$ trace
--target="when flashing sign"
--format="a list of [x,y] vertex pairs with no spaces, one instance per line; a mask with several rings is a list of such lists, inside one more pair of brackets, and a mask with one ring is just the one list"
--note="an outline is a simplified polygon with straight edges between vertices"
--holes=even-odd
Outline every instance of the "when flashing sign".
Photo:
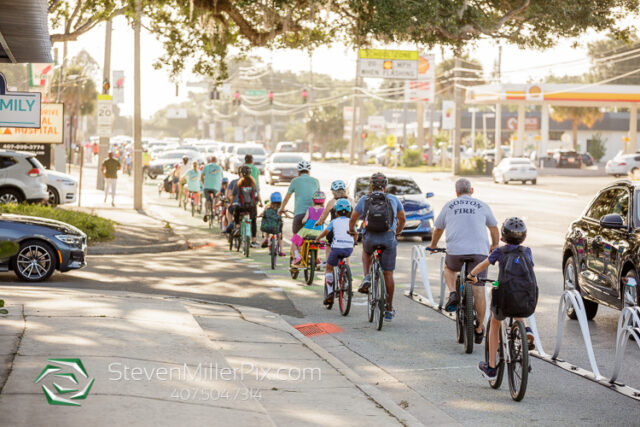
[[27,128],[41,128],[41,93],[37,92],[7,92],[6,87],[6,79],[2,73],[0,73],[0,127]]

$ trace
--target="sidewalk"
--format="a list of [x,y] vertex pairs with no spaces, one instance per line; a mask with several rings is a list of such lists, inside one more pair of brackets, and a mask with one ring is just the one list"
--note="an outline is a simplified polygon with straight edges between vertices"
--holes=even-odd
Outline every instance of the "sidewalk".
[[[359,376],[273,313],[255,308],[207,303],[191,300],[117,292],[73,290],[2,286],[0,293],[7,302],[9,315],[0,317],[0,380],[0,424],[13,426],[56,425],[73,426],[90,424],[94,426],[129,425],[291,425],[421,425],[415,419],[374,387],[365,384]],[[48,404],[43,387],[50,391],[51,400],[81,404],[73,407]],[[69,399],[77,390],[84,391],[94,378],[85,399]],[[35,384],[47,366],[51,372]],[[79,359],[80,364],[56,359]]]

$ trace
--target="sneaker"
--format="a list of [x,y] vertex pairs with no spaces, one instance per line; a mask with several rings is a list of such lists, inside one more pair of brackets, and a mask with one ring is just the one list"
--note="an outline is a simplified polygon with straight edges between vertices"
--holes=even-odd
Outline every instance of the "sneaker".
[[281,251],[282,252],[280,252],[277,254],[281,257],[284,257],[286,254],[285,253]]
[[332,292],[324,299],[323,303],[324,305],[328,305],[333,304],[334,300],[334,293]]
[[384,314],[384,321],[388,322],[392,322],[395,315],[395,310],[386,310]]
[[484,378],[490,381],[492,381],[496,380],[497,376],[497,368],[490,368],[487,362],[480,362],[478,365],[478,369],[481,373]]
[[526,327],[526,333],[528,344],[528,349],[530,350],[534,350],[535,348],[535,340],[534,335],[530,327]]
[[268,241],[268,239],[266,239],[262,242],[261,247],[263,248],[267,248],[269,244]]
[[204,215],[203,218],[203,222],[206,222],[204,223],[208,222],[208,215]]
[[253,248],[258,248],[259,246],[260,245],[256,242],[253,242],[249,245]]
[[366,275],[363,280],[358,290],[359,293],[368,294],[368,291],[371,285],[371,280],[370,275]]
[[301,256],[297,256],[293,261],[292,266],[295,267],[299,266],[300,261],[301,263],[302,258]]
[[447,312],[451,312],[455,311],[457,306],[459,302],[459,297],[456,291],[452,291],[449,295],[449,297],[445,305],[445,309]]
[[481,344],[483,340],[485,332],[485,330],[483,326],[481,333],[474,330],[475,340],[475,344]]

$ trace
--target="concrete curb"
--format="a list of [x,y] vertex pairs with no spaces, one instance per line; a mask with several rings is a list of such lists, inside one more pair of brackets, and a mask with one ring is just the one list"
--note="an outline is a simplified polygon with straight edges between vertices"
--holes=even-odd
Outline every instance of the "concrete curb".
[[103,247],[88,247],[87,251],[87,255],[125,255],[134,254],[157,253],[181,251],[186,250],[190,248],[189,242],[182,239],[180,241],[161,244],[138,246],[119,246],[115,245]]

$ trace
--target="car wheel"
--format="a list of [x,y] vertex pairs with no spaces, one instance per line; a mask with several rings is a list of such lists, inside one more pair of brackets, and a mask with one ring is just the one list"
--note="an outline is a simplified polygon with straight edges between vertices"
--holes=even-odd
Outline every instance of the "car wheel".
[[156,174],[152,172],[148,172],[147,174],[150,179],[155,180],[157,178],[157,174]]
[[534,179],[531,181],[532,185],[536,185],[537,183],[537,179]]
[[48,195],[48,204],[52,206],[56,206],[60,203],[60,199],[57,191],[54,187],[50,186],[47,187]]
[[46,280],[52,275],[56,267],[56,261],[55,254],[50,245],[42,241],[36,240],[29,240],[21,243],[19,252],[13,259],[13,269],[20,280],[28,282],[38,282]]
[[[637,285],[635,286],[625,286],[623,294],[623,306],[628,307],[640,305],[640,298],[638,294]],[[638,273],[634,270],[632,270],[627,273],[626,277],[635,279],[636,283],[638,282]]]
[[[563,286],[564,290],[576,290],[580,291],[578,283],[578,274],[573,255],[567,259],[565,263],[563,277]],[[596,315],[598,308],[598,303],[582,298],[586,313],[587,320],[592,320]],[[577,316],[572,306],[567,311],[567,316],[571,319],[577,319]]]
[[22,195],[15,190],[11,189],[2,189],[0,192],[0,204],[4,204],[11,203],[17,204],[23,201]]

